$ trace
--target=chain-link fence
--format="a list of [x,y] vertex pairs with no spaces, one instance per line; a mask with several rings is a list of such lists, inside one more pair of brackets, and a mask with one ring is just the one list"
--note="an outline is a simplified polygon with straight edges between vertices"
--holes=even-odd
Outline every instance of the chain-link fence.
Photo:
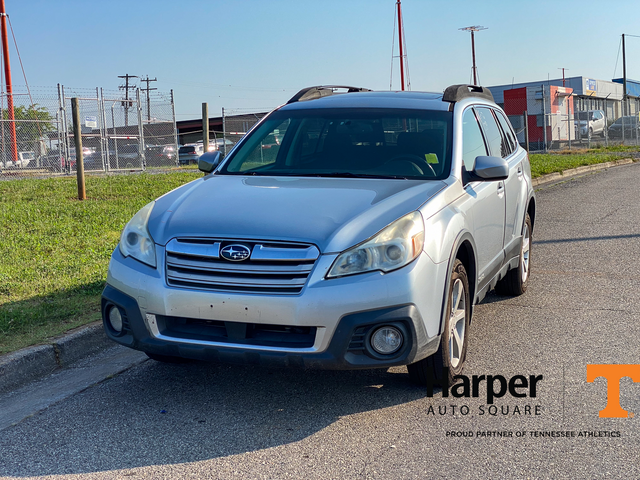
[[76,171],[76,155],[71,114],[71,98],[75,97],[79,99],[84,169],[88,171],[125,171],[177,165],[177,134],[174,109],[173,94],[154,93],[147,96],[141,96],[139,88],[125,93],[118,91],[106,91],[100,88],[92,89],[71,89],[58,84],[57,88],[14,89],[11,95],[4,93],[0,94],[1,108],[0,141],[0,180],[70,174]]
[[537,87],[523,87],[504,91],[504,100],[502,105],[517,133],[519,142],[531,151],[544,151],[616,145],[640,145],[640,99],[627,97],[624,101],[606,98],[584,97],[573,95],[572,89],[551,85],[542,85]]
[[223,140],[219,148],[224,155],[257,123],[269,112],[257,112],[258,109],[228,109],[222,108],[222,136]]

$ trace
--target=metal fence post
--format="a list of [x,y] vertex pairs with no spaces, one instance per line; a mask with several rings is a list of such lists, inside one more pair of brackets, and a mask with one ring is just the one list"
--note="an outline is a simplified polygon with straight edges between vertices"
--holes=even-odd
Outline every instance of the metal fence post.
[[67,114],[66,107],[66,98],[64,90],[64,85],[61,85],[62,114],[63,122],[64,135],[65,161],[65,169],[66,173],[71,173],[72,168],[71,163],[71,152]]
[[103,99],[102,88],[97,87],[96,91],[98,99],[98,113],[100,128],[100,155],[102,167],[103,172],[105,169],[105,151],[106,127],[106,122],[104,112],[104,103]]
[[622,115],[621,122],[621,137],[622,145],[626,144],[625,143],[625,125],[626,105],[626,101],[623,95]]
[[174,134],[175,152],[175,162],[176,166],[179,166],[179,149],[177,129],[175,110],[174,97],[173,88],[170,92],[170,97],[172,113],[172,118]]
[[542,120],[544,148],[544,152],[548,154],[547,143],[547,130],[546,125],[547,121],[546,112],[546,99],[544,89],[544,85],[541,86],[542,92]]
[[524,112],[524,133],[525,147],[527,152],[531,151],[530,150],[529,140],[528,121],[528,112],[526,109]]
[[[114,109],[115,101],[111,106],[111,112],[112,120],[113,132],[114,150],[116,169],[119,169],[119,162],[118,151],[116,130],[115,121]],[[108,166],[110,170],[110,160]]]
[[142,122],[142,110],[140,93],[140,89],[136,88],[137,114],[138,121],[139,141],[139,147],[141,167],[142,170],[145,170],[146,166],[145,147],[144,134],[144,130]]
[[223,156],[226,156],[226,141],[227,137],[226,132],[226,125],[225,110],[223,106],[222,108],[222,117],[223,137],[223,143],[222,141],[223,147]]

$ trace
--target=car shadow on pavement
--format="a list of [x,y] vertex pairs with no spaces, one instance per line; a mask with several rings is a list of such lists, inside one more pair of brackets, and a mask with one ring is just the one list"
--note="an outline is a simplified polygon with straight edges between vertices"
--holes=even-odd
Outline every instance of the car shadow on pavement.
[[344,416],[368,413],[425,398],[426,389],[410,384],[405,368],[398,367],[387,370],[337,371],[278,370],[255,367],[196,363],[175,365],[147,361],[117,377],[104,382],[54,406],[0,433],[0,476],[30,476],[75,474],[194,462],[259,450],[300,441],[329,427]]

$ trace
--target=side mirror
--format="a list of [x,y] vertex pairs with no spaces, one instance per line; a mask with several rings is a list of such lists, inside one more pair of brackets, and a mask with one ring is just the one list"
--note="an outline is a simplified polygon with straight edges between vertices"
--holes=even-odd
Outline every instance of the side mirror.
[[478,156],[475,160],[475,165],[473,171],[470,172],[472,181],[495,181],[508,179],[509,173],[509,168],[507,162],[502,158],[491,156]]
[[210,152],[206,152],[199,157],[198,162],[198,169],[206,173],[211,173],[220,163],[222,157],[219,151],[214,151]]

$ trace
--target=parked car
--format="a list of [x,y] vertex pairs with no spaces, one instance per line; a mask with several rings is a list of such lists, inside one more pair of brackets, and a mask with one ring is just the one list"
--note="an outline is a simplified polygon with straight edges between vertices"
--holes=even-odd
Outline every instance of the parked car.
[[626,116],[618,118],[609,128],[608,131],[609,138],[615,139],[618,138],[622,138],[623,126],[624,124],[624,135],[625,139],[637,139],[640,135],[640,123],[637,115],[635,116]]
[[[69,149],[69,155],[66,159],[64,149],[50,149],[45,156],[41,157],[40,162],[40,168],[44,168],[52,172],[61,173],[59,172],[73,171],[75,170],[76,160],[76,150],[74,146]],[[83,156],[85,168],[87,168],[87,161],[89,158],[89,164],[92,165],[100,155],[95,148],[87,147],[83,147]]]
[[117,146],[118,168],[137,168],[144,164],[145,158],[138,143],[134,143],[136,144],[119,145]]
[[31,151],[22,151],[17,153],[18,157],[14,160],[10,160],[8,159],[3,162],[0,161],[0,168],[6,169],[21,168],[27,168],[32,162],[36,160],[36,156],[35,152]]
[[[208,151],[215,151],[220,150],[223,155],[226,154],[223,147],[226,147],[227,154],[235,144],[234,142],[229,139],[219,138],[210,140],[209,145]],[[203,147],[203,140],[198,140],[195,144]]]
[[227,138],[220,138],[214,140],[213,145],[214,148],[209,151],[220,151],[224,155],[230,152],[230,150],[236,145],[233,141]]
[[600,135],[604,137],[605,133],[606,125],[604,113],[602,110],[590,110],[587,112],[577,112],[576,119],[577,137],[592,137],[595,135]]
[[167,166],[176,164],[176,150],[175,145],[150,145],[146,146],[146,160],[148,165],[155,166]]
[[[493,288],[506,295],[521,295],[527,288],[531,264],[531,243],[536,210],[529,160],[507,119],[486,88],[454,84],[443,93],[375,92],[351,87],[341,95],[332,87],[307,88],[264,118],[218,166],[220,152],[202,154],[198,168],[208,174],[165,195],[143,207],[126,226],[111,259],[102,301],[102,316],[107,335],[116,342],[145,352],[159,362],[193,359],[336,369],[383,368],[407,364],[411,379],[424,384],[430,376],[442,380],[462,373],[470,336],[471,309]],[[273,155],[264,156],[265,139],[270,142],[277,129],[282,140],[268,149]]]
[[199,158],[204,152],[204,148],[202,143],[194,143],[192,144],[188,144],[179,147],[178,153],[179,157],[179,165],[193,164],[197,164]]

